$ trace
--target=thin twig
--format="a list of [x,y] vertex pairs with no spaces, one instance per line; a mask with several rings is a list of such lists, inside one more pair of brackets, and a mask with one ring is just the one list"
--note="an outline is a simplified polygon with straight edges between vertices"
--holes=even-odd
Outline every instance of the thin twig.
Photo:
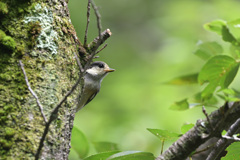
[[234,142],[239,142],[240,140],[240,138],[228,136],[224,135],[223,137],[222,135],[222,138],[233,141]]
[[96,16],[97,18],[97,24],[99,37],[101,40],[101,32],[102,28],[101,23],[101,16],[98,10],[98,8],[95,4],[93,0],[90,0],[93,8]]
[[77,63],[79,67],[80,73],[83,73],[84,71],[83,67],[82,66],[78,57],[75,52],[73,52],[76,59]]
[[87,45],[87,42],[88,30],[90,19],[90,10],[91,6],[90,8],[91,2],[91,0],[88,0],[87,14],[87,23],[85,32],[84,43],[84,47],[88,46]]
[[214,130],[213,126],[212,125],[208,115],[204,106],[202,106],[202,110],[207,119],[208,122],[211,127],[212,131]]
[[107,44],[105,44],[101,49],[96,52],[96,54],[97,54],[107,47]]
[[164,143],[166,141],[162,140],[161,153],[162,154],[163,153]]
[[57,118],[58,111],[62,104],[67,100],[68,96],[70,96],[75,89],[76,89],[82,78],[82,74],[81,72],[77,81],[72,87],[66,94],[58,104],[53,110],[47,123],[46,124],[43,134],[41,138],[37,152],[35,156],[35,160],[38,160],[40,156],[41,151],[44,145],[44,141],[46,137],[49,130],[50,125],[52,122],[53,121]]
[[42,116],[46,124],[47,122],[47,120],[43,112],[43,108],[40,102],[38,97],[35,93],[31,88],[30,84],[28,80],[28,78],[25,71],[23,63],[22,64],[21,60],[19,60],[19,63],[25,78],[26,84],[27,85],[29,90],[36,100],[38,106]]

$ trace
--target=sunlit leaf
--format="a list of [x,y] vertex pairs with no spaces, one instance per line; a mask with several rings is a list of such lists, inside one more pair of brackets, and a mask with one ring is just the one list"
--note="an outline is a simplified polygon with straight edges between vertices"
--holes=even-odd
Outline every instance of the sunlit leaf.
[[204,28],[209,31],[215,32],[220,35],[221,35],[223,40],[231,43],[235,43],[236,41],[236,40],[232,34],[232,32],[231,34],[227,25],[227,22],[222,20],[216,20],[214,21],[213,21],[204,25]]
[[153,154],[148,152],[134,151],[123,151],[125,152],[120,152],[113,155],[106,159],[107,160],[154,160],[155,158]]
[[194,127],[194,124],[185,124],[181,127],[181,131],[183,135],[184,134],[190,130],[190,129]]
[[219,97],[226,101],[228,101],[235,102],[240,101],[240,93],[237,91],[232,89],[226,88],[228,89],[224,89],[220,91],[224,94],[223,95],[219,94],[218,95]]
[[209,98],[214,92],[218,85],[219,86],[223,89],[227,88],[234,78],[235,77],[239,67],[239,63],[238,63],[232,58],[228,56],[224,55],[217,55],[219,56],[215,56],[207,61],[207,62],[203,67],[199,74],[198,79],[198,80],[200,84],[204,84],[206,82],[210,83],[206,86],[201,95],[203,99]]
[[220,160],[239,160],[240,158],[240,151],[239,153],[240,146],[240,142],[236,142],[232,143],[226,150],[227,150],[227,155]]
[[220,20],[217,20],[213,21],[209,23],[204,24],[204,28],[209,31],[215,32],[220,35],[222,35],[222,27],[225,26],[226,26],[226,21]]
[[181,111],[189,109],[189,104],[187,100],[188,99],[186,99],[176,102],[170,106],[170,109],[175,110]]
[[225,130],[223,130],[221,134],[222,135],[224,135],[228,132]]
[[97,151],[98,152],[102,152],[109,151],[118,150],[117,144],[116,143],[108,142],[94,142],[94,144],[93,142],[94,146]]
[[222,53],[223,51],[223,49],[221,45],[220,45],[216,42],[204,42],[206,43],[202,43],[198,45],[198,49],[193,53],[204,60],[206,60],[215,55],[218,55]]
[[168,82],[167,83],[167,84],[176,85],[183,85],[190,84],[194,84],[198,82],[198,73],[194,73],[196,74],[192,74],[178,77],[173,79]]
[[227,26],[229,30],[229,31],[237,41],[240,41],[240,19],[238,19],[233,21],[227,22]]
[[228,95],[233,95],[233,96],[237,94],[235,91],[235,90],[228,88],[223,90],[222,91],[222,92]]
[[108,151],[110,152],[105,152],[93,155],[90,156],[84,159],[85,160],[105,160],[112,155],[113,155],[121,151]]
[[83,158],[87,156],[89,149],[89,144],[85,136],[78,128],[74,127],[73,126],[72,133],[71,144],[71,148],[70,155],[73,149],[76,152],[80,158]]
[[180,134],[172,132],[166,130],[156,129],[152,129],[148,128],[147,130],[149,131],[156,136],[162,141],[169,141],[167,140],[172,141],[177,140],[180,136]]

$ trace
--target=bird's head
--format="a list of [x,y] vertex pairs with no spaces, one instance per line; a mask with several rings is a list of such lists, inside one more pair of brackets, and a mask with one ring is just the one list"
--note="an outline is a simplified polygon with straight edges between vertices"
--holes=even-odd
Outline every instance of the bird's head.
[[111,68],[104,62],[100,61],[95,61],[95,63],[94,61],[86,71],[87,74],[92,77],[92,78],[101,80],[103,78],[110,72],[112,72],[116,70]]

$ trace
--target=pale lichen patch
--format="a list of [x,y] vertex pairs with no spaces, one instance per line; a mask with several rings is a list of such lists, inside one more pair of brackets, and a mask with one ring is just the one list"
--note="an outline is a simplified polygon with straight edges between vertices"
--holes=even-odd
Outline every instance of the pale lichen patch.
[[45,6],[44,7],[39,4],[39,3],[35,5],[35,9],[31,11],[30,16],[25,17],[24,20],[25,23],[33,22],[37,22],[38,21],[40,25],[42,30],[37,39],[37,48],[43,49],[51,52],[51,54],[57,54],[58,46],[56,42],[56,41],[58,38],[58,34],[54,29],[53,24],[54,20],[52,11]]

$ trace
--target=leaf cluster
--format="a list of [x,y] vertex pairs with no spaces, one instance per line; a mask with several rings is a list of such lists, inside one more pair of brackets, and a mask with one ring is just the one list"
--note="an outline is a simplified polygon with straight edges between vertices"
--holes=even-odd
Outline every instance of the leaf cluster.
[[[192,98],[186,98],[174,103],[170,108],[174,110],[186,110],[193,107],[198,106],[216,106],[219,100],[235,102],[239,100],[240,93],[236,89],[229,87],[237,75],[239,67],[240,49],[240,19],[236,20],[227,22],[222,20],[216,20],[211,22],[204,25],[204,28],[209,31],[216,33],[221,36],[224,44],[220,44],[217,42],[200,42],[197,44],[197,48],[194,53],[198,57],[205,61],[205,63],[198,73],[195,73],[174,78],[166,84],[180,85],[193,84],[199,84],[204,88],[200,92],[195,94]],[[228,49],[224,48],[225,42],[229,47]],[[192,100],[192,103],[188,102]]]

